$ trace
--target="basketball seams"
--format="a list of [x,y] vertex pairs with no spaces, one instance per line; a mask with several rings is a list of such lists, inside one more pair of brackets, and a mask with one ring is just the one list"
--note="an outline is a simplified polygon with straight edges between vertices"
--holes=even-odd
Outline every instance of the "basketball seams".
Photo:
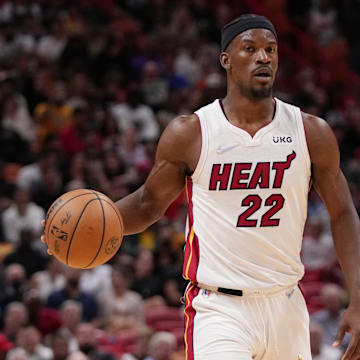
[[68,262],[69,254],[73,238],[78,226],[82,216],[89,204],[93,201],[97,200],[99,199],[96,198],[89,200],[85,205],[82,210],[79,216],[76,224],[74,228],[73,232],[71,236],[67,250],[66,257],[66,264],[69,265]]
[[[94,194],[92,192],[88,192],[86,193],[80,194],[73,197],[67,200],[62,204],[60,205],[58,209],[55,210],[54,214],[53,214],[47,229],[46,238],[45,236],[46,243],[48,246],[49,248],[48,238],[49,240],[49,231],[52,223],[58,212],[68,203],[74,199],[82,196]],[[45,228],[47,225],[45,221],[45,223]],[[49,209],[51,209],[51,208],[53,204],[52,204]]]
[[[46,243],[50,249],[51,239],[50,231],[57,223],[59,219],[57,219],[61,214],[65,214],[64,209],[71,210],[72,206],[81,207],[77,209],[78,216],[73,218],[70,232],[67,233],[68,245],[65,249],[61,250],[61,260],[56,256],[59,260],[69,266],[78,268],[87,269],[97,266],[100,257],[101,263],[106,262],[109,254],[107,252],[103,254],[102,250],[105,250],[105,241],[110,223],[116,226],[116,222],[118,221],[119,230],[118,231],[121,238],[123,235],[124,225],[122,215],[114,202],[101,193],[90,189],[80,189],[63,195],[52,204],[48,211],[47,216],[48,221],[45,225],[46,233]],[[100,226],[100,215],[96,209],[95,212],[97,213],[96,220],[98,230],[96,235],[98,240],[91,244],[92,251],[96,249],[96,254],[92,253],[82,259],[89,263],[85,266],[74,259],[74,250],[76,254],[79,250],[78,238],[82,233],[82,224],[88,222],[88,217],[86,211],[89,211],[94,201],[99,202],[101,208],[103,221],[102,226],[102,234],[100,243],[96,244],[99,240]],[[122,242],[116,238],[117,245],[112,249],[117,251]],[[76,199],[86,195],[92,195],[87,198],[76,200]],[[111,218],[111,222],[105,220],[108,214]],[[62,198],[63,203],[55,204]],[[116,215],[117,221],[113,216],[114,211]],[[55,246],[55,237],[52,244]],[[74,205],[70,202],[74,200]],[[75,260],[75,266],[72,264]],[[97,205],[94,204],[97,210]]]
[[91,266],[98,256],[101,250],[103,244],[105,232],[106,221],[104,209],[100,196],[95,192],[92,193],[96,196],[96,198],[99,202],[101,207],[103,220],[103,228],[101,241],[98,249],[97,252],[94,257],[89,264],[82,268],[84,269],[88,268],[90,264]]
[[114,208],[117,217],[118,217],[120,225],[121,225],[121,231],[123,232],[124,229],[122,216],[121,213],[120,213],[118,208],[113,206],[113,204],[109,201],[103,198],[100,198],[100,200],[105,202],[110,205],[113,210]]

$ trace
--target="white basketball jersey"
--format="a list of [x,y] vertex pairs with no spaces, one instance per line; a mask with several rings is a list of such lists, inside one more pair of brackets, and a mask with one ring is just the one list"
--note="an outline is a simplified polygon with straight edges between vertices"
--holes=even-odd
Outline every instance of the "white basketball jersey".
[[211,286],[235,289],[264,290],[268,288],[281,287],[296,283],[303,275],[304,269],[300,259],[300,253],[304,226],[307,214],[307,201],[311,170],[311,165],[301,113],[299,108],[275,99],[276,103],[275,115],[271,123],[260,129],[253,138],[245,131],[231,124],[226,118],[219,99],[195,112],[201,123],[202,143],[201,153],[196,169],[187,182],[188,208],[188,216],[186,228],[187,236],[183,273],[184,277],[195,283],[200,283]]

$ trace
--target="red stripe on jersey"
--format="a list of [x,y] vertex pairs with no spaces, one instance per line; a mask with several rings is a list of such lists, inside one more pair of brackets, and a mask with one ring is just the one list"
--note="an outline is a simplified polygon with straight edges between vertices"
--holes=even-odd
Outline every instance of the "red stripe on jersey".
[[188,205],[188,209],[189,225],[189,229],[191,229],[193,225],[193,206],[192,199],[193,189],[193,185],[191,177],[188,176],[186,179],[186,188]]
[[184,278],[190,280],[195,283],[197,282],[196,276],[199,259],[199,244],[197,235],[194,233],[193,224],[193,214],[192,191],[192,180],[189,176],[187,179],[186,190],[188,202],[188,231],[184,257],[183,274]]
[[185,348],[185,352],[186,360],[194,360],[193,334],[194,326],[194,320],[196,313],[195,309],[193,308],[192,303],[193,299],[197,296],[199,292],[199,288],[191,283],[185,294],[185,308],[184,312],[185,316],[185,331],[184,336]]

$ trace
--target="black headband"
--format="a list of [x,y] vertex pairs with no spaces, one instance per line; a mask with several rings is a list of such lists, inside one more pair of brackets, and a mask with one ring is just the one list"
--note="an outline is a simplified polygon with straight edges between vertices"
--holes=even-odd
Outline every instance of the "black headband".
[[277,41],[278,40],[276,31],[273,25],[266,17],[258,15],[252,14],[244,14],[224,26],[222,30],[221,37],[221,52],[225,51],[228,46],[233,39],[238,35],[243,32],[250,29],[258,28],[267,29],[271,31],[274,35]]

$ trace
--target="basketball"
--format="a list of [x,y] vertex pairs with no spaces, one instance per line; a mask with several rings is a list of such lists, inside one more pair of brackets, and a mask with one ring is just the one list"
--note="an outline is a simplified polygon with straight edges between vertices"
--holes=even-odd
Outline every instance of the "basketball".
[[45,241],[49,249],[56,258],[61,262],[73,268],[89,269],[105,263],[114,256],[121,244],[123,235],[123,224],[122,217],[115,203],[105,195],[97,191],[86,189],[80,189],[65,193],[61,196],[52,204],[47,212],[45,222]]

